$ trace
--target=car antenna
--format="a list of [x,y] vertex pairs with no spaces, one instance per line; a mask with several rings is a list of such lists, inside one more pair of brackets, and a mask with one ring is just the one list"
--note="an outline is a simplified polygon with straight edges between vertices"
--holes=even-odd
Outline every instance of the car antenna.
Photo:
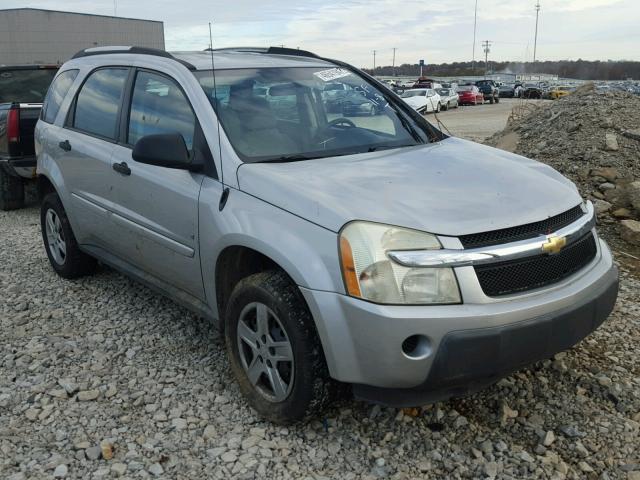
[[223,162],[221,148],[220,124],[218,106],[217,87],[215,69],[215,65],[213,49],[212,32],[212,22],[208,22],[209,30],[209,47],[212,69],[212,76],[214,92],[214,101],[213,105],[215,105],[214,110],[216,117],[218,141],[220,164],[221,168],[220,175],[220,179],[223,189],[219,205],[219,211],[222,211],[225,205],[229,195],[229,188],[224,185],[224,171],[222,163]]

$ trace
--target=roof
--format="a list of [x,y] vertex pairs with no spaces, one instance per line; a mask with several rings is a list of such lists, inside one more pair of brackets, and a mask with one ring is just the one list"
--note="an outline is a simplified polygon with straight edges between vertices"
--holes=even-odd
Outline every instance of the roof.
[[224,50],[181,52],[171,52],[176,59],[186,62],[192,65],[198,70],[212,70],[212,55],[214,65],[216,70],[229,69],[254,68],[281,67],[330,67],[335,65],[326,60],[315,57],[281,54],[261,53],[257,51],[238,50]]
[[126,17],[106,15],[94,14],[92,13],[74,12],[55,10],[44,9],[34,8],[24,7],[26,8],[18,8],[0,9],[0,14],[4,12],[21,11],[29,11],[51,13],[56,13],[70,15],[78,15],[94,17],[99,17],[122,20],[141,21],[147,22],[151,22],[163,24],[163,21],[145,19]]
[[214,65],[216,70],[249,68],[320,67],[335,67],[341,63],[323,59],[312,53],[302,50],[273,47],[266,48],[258,47],[249,47],[218,49],[208,49],[204,51],[169,52],[159,49],[131,46],[103,46],[87,48],[78,52],[71,59],[108,55],[120,55],[124,54],[147,55],[172,59],[181,63],[191,70],[211,70]]

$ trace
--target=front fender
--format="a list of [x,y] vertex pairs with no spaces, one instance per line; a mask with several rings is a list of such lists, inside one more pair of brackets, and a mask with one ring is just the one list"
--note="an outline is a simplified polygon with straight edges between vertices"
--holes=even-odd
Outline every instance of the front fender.
[[225,248],[232,246],[240,246],[252,249],[264,255],[280,266],[293,280],[299,286],[309,289],[344,293],[344,289],[338,256],[338,245],[337,234],[239,190],[231,189],[228,199],[222,211],[218,209],[223,186],[216,180],[206,179],[203,184],[200,199],[199,217],[200,233],[200,248],[204,285],[208,302],[213,308],[216,297],[215,273],[218,257]]

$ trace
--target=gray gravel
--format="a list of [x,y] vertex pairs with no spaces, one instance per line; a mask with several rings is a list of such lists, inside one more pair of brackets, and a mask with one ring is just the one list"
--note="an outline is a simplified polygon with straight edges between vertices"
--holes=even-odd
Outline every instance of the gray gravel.
[[270,478],[349,479],[482,478],[640,478],[640,389],[638,345],[640,341],[640,282],[636,271],[623,266],[620,300],[614,314],[600,330],[573,350],[503,380],[474,397],[412,410],[387,409],[345,399],[313,423],[285,428],[264,423],[245,405],[231,376],[221,340],[210,326],[180,307],[105,267],[94,276],[76,281],[60,280],[49,267],[41,243],[37,208],[13,212],[0,212],[0,330],[0,478],[14,480],[29,478]]

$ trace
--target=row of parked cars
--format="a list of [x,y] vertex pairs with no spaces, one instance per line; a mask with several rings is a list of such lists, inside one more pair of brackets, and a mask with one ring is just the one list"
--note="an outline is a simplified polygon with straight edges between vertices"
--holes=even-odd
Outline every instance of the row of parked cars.
[[523,83],[502,84],[498,87],[500,97],[509,98],[545,99],[550,99],[555,100],[561,98],[570,94],[574,91],[576,87],[572,85],[562,85],[550,84],[546,82],[527,82]]
[[[292,48],[253,48],[175,53],[135,47],[96,47],[79,52],[55,73],[34,128],[12,118],[0,128],[1,142],[12,144],[1,162],[16,165],[10,154],[21,135],[33,135],[42,239],[52,270],[67,280],[94,273],[99,261],[155,289],[221,328],[231,370],[247,402],[263,417],[280,424],[323,417],[323,410],[349,386],[357,399],[398,407],[417,406],[471,393],[520,368],[566,350],[594,331],[614,308],[619,278],[609,247],[596,235],[594,205],[583,200],[574,184],[552,168],[511,153],[446,135],[377,81],[351,65]],[[337,91],[350,100],[350,106],[327,93]],[[31,105],[10,100],[12,111]],[[480,96],[478,85],[467,90]]]
[[440,82],[421,76],[417,81],[409,85],[401,85],[394,82],[386,82],[390,88],[400,95],[410,106],[420,113],[438,112],[452,108],[456,108],[460,105],[476,105],[486,103],[498,103],[500,98],[497,84],[492,80],[481,80],[474,83],[459,84],[454,82]]
[[602,92],[618,91],[630,93],[640,95],[640,82],[632,80],[625,80],[622,81],[596,82],[595,86],[596,86],[597,91]]

